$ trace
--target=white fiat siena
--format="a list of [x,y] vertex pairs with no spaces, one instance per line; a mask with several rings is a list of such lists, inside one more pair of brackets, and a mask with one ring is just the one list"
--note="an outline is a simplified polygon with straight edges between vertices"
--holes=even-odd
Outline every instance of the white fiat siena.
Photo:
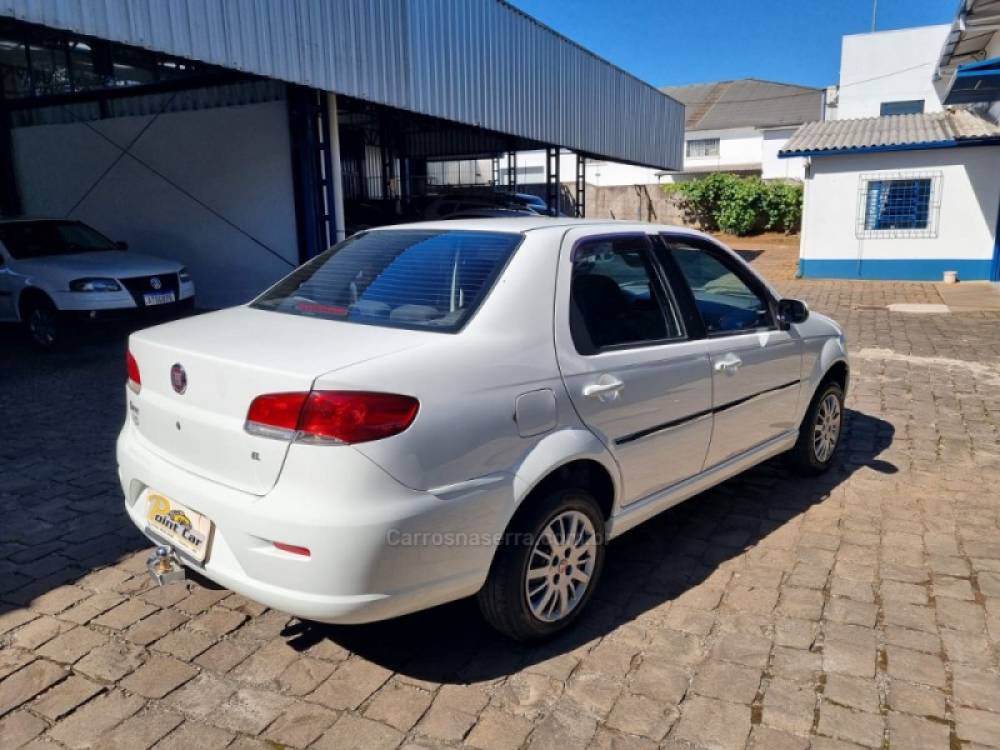
[[413,224],[371,230],[347,240],[299,268],[249,304],[133,333],[128,351],[128,416],[116,448],[126,508],[134,523],[159,546],[149,568],[161,581],[190,568],[241,594],[305,619],[336,623],[360,623],[388,618],[476,594],[485,617],[500,631],[519,640],[548,636],[577,618],[599,582],[606,542],[652,516],[772,456],[786,452],[793,467],[810,474],[825,470],[834,458],[841,431],[848,367],[844,335],[836,324],[795,300],[783,299],[736,255],[703,233],[675,227],[537,217]]

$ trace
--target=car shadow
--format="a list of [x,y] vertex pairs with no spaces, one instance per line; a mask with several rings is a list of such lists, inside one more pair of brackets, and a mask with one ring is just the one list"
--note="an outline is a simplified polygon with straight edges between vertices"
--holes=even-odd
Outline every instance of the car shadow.
[[661,514],[610,543],[602,581],[581,618],[565,632],[541,644],[516,644],[496,633],[482,620],[473,597],[407,616],[372,624],[344,626],[295,621],[282,634],[293,648],[304,651],[327,639],[385,668],[418,679],[444,683],[464,683],[496,679],[576,649],[627,624],[704,582],[725,562],[744,553],[827,497],[859,469],[880,474],[896,474],[896,466],[876,457],[892,443],[894,430],[891,423],[848,408],[845,412],[845,433],[832,469],[820,477],[803,478],[792,475],[777,457]]

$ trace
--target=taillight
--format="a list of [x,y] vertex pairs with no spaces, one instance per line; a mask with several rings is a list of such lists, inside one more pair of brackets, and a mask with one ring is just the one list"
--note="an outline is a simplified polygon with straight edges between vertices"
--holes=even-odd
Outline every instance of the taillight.
[[245,426],[247,432],[265,437],[288,439],[311,443],[358,443],[380,439],[400,433],[409,427],[417,415],[420,402],[409,396],[383,393],[342,391],[313,391],[309,393],[292,393],[270,394],[257,397],[250,406]]
[[296,429],[303,405],[308,397],[308,393],[280,393],[259,396],[252,402],[247,417],[245,428],[249,432],[267,437],[287,439],[293,436]]
[[135,393],[139,393],[141,386],[141,377],[137,361],[129,350],[126,354],[127,378],[127,386]]

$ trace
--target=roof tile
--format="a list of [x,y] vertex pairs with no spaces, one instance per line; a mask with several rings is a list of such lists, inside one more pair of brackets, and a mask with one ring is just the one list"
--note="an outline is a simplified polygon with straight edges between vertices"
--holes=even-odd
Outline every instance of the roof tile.
[[804,153],[827,152],[833,153],[894,146],[919,146],[931,144],[996,139],[1000,138],[1000,126],[972,111],[961,109],[950,109],[939,112],[813,122],[802,125],[779,152],[780,156],[793,156]]

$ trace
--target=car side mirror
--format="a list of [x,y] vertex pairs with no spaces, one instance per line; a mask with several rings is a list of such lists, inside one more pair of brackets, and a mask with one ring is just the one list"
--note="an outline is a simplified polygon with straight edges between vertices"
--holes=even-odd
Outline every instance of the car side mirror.
[[806,304],[800,300],[792,299],[781,299],[778,303],[777,315],[779,327],[783,330],[787,330],[793,324],[797,324],[805,322],[809,316],[809,310]]
[[128,250],[128,243],[124,241],[117,241],[113,243],[117,250],[124,251]]

